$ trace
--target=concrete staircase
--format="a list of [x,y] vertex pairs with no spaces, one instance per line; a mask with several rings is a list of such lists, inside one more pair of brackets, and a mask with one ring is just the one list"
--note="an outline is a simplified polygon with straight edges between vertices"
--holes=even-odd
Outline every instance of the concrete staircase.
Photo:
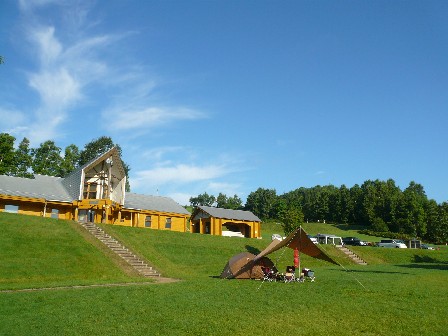
[[367,265],[367,263],[352,251],[344,245],[336,245],[336,248],[340,250],[355,262],[356,264],[361,265]]
[[93,223],[89,222],[85,223],[80,221],[80,225],[84,227],[84,228],[108,247],[108,248],[119,256],[136,270],[144,277],[160,277],[160,273],[158,272],[137,256],[130,250],[124,246],[114,238],[106,233],[106,232]]

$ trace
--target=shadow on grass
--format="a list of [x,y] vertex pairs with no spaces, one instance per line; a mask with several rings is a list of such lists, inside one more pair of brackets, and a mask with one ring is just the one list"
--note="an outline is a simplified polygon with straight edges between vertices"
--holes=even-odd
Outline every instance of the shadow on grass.
[[448,265],[448,262],[444,261],[441,261],[429,256],[425,255],[424,256],[420,255],[414,255],[414,262],[417,263],[428,263],[439,264],[443,264]]
[[415,263],[414,264],[396,265],[399,267],[403,267],[417,269],[439,270],[448,270],[448,265],[446,264],[424,264],[418,263],[420,264]]
[[257,248],[249,245],[247,245],[245,246],[247,251],[250,253],[255,254],[253,255],[258,255],[261,251]]
[[387,271],[369,270],[351,269],[331,269],[329,270],[336,271],[344,272],[363,273],[367,273],[386,274],[410,274],[406,272],[391,271]]
[[429,256],[414,255],[414,263],[401,265],[397,265],[400,267],[416,268],[425,269],[427,269],[448,270],[448,262],[444,261],[441,261]]

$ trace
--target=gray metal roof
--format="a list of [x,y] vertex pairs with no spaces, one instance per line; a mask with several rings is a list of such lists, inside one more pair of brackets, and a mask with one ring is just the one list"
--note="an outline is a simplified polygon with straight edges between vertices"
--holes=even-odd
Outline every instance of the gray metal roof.
[[145,210],[152,210],[156,211],[172,213],[185,214],[190,215],[190,213],[183,207],[177,203],[172,199],[167,197],[146,195],[137,194],[128,192],[125,196],[125,202],[124,207],[128,209]]
[[63,178],[61,182],[62,184],[70,195],[73,201],[74,200],[78,200],[80,197],[80,188],[82,176],[82,168],[78,168],[78,169],[74,171],[70,174],[64,178]]
[[25,178],[0,175],[0,194],[12,196],[17,196],[35,198],[41,198],[50,201],[72,202],[72,198],[61,183],[63,179],[59,177],[40,175],[36,174],[34,179]]
[[197,208],[207,213],[213,217],[218,218],[228,219],[235,220],[255,221],[262,222],[259,218],[250,211],[236,210],[227,209],[205,206],[198,206]]

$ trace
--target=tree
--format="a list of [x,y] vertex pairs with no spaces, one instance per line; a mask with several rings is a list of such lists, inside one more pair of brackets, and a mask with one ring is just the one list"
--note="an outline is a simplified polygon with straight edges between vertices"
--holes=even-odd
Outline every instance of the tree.
[[269,219],[273,208],[276,202],[277,197],[275,189],[268,189],[258,188],[256,191],[249,194],[245,205],[245,209],[251,211],[261,219]]
[[350,215],[353,210],[353,203],[350,196],[350,191],[345,185],[341,185],[337,193],[335,201],[335,221],[341,223],[347,224],[350,220]]
[[215,203],[216,199],[215,196],[211,195],[210,196],[207,192],[203,192],[205,193],[199,195],[196,197],[192,197],[189,199],[191,207],[192,206],[211,206]]
[[301,209],[295,207],[291,207],[282,213],[282,218],[280,218],[285,235],[288,235],[301,225],[303,222],[303,214],[301,210]]
[[81,166],[87,163],[116,146],[121,156],[121,148],[117,145],[115,145],[110,137],[103,136],[93,140],[85,145],[84,149],[79,153],[79,158],[78,162],[79,166]]
[[60,154],[61,148],[56,146],[54,142],[49,140],[41,144],[39,148],[30,150],[33,157],[33,165],[32,163],[33,172],[37,174],[52,176],[57,176],[62,177],[60,173],[61,173],[60,168],[62,161]]
[[441,234],[443,230],[441,230],[441,225],[443,222],[442,206],[439,207],[435,200],[430,200],[426,205],[425,210],[427,227],[427,231],[424,238],[429,241],[434,242],[440,242],[443,235]]
[[438,243],[447,243],[448,241],[448,202],[445,202],[440,205],[439,206],[439,224],[436,230],[435,231],[435,237],[434,241]]
[[12,136],[6,133],[0,133],[0,175],[12,175],[15,169],[14,166],[14,157],[15,153],[14,146],[15,137]]
[[371,226],[372,230],[376,232],[388,232],[389,230],[388,226],[386,224],[382,218],[377,217],[375,218],[374,218]]
[[32,166],[33,160],[31,154],[31,150],[29,146],[31,142],[25,137],[20,143],[18,148],[15,152],[15,156],[14,160],[15,164],[15,169],[14,176],[20,177],[31,178],[34,176],[30,171]]
[[426,233],[425,206],[428,201],[423,188],[421,185],[411,181],[408,187],[402,193],[398,200],[397,205],[394,223],[393,227],[391,231],[400,232],[419,237],[424,237]]
[[218,197],[216,199],[216,206],[220,208],[231,209],[235,210],[242,209],[242,201],[236,194],[232,197],[228,197],[224,194],[223,193],[219,193]]
[[80,155],[79,150],[77,146],[73,144],[71,144],[65,148],[65,152],[64,157],[61,164],[60,171],[60,175],[64,177],[66,176],[76,169],[78,166],[79,159]]
[[219,208],[225,208],[225,207],[227,203],[227,196],[225,194],[221,193],[219,193],[218,197],[216,199],[216,206]]
[[[118,144],[114,144],[114,143],[110,137],[103,136],[93,140],[85,145],[84,149],[80,152],[79,156],[78,165],[81,166],[89,162],[102,154],[103,154],[114,147],[116,147],[118,151],[121,158],[122,158],[122,152],[121,148]],[[122,160],[123,168],[125,172],[126,180],[126,184],[125,189],[128,193],[130,190],[129,175],[130,169],[129,165]]]
[[363,193],[361,187],[357,184],[354,185],[354,186],[350,188],[350,207],[351,213],[349,219],[349,223],[351,223],[359,225],[365,225],[365,223],[363,223],[362,206],[362,195]]
[[288,202],[287,195],[286,197],[285,194],[276,198],[275,202],[271,209],[271,211],[269,217],[273,219],[277,219],[281,221],[282,218],[284,218],[285,214],[288,209]]

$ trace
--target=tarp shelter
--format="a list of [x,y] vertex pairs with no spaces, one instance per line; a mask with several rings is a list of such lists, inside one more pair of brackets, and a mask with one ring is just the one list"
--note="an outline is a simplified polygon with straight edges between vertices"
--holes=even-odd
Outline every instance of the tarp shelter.
[[255,256],[253,254],[246,252],[241,253],[231,258],[224,269],[221,275],[221,278],[244,278],[259,279],[263,278],[263,273],[260,266],[268,260],[270,261],[266,256],[284,247],[288,247],[294,250],[297,249],[299,253],[303,253],[314,258],[320,259],[337,265],[337,262],[327,255],[316,245],[312,242],[305,231],[300,227],[283,239],[283,240],[274,239],[262,252]]

